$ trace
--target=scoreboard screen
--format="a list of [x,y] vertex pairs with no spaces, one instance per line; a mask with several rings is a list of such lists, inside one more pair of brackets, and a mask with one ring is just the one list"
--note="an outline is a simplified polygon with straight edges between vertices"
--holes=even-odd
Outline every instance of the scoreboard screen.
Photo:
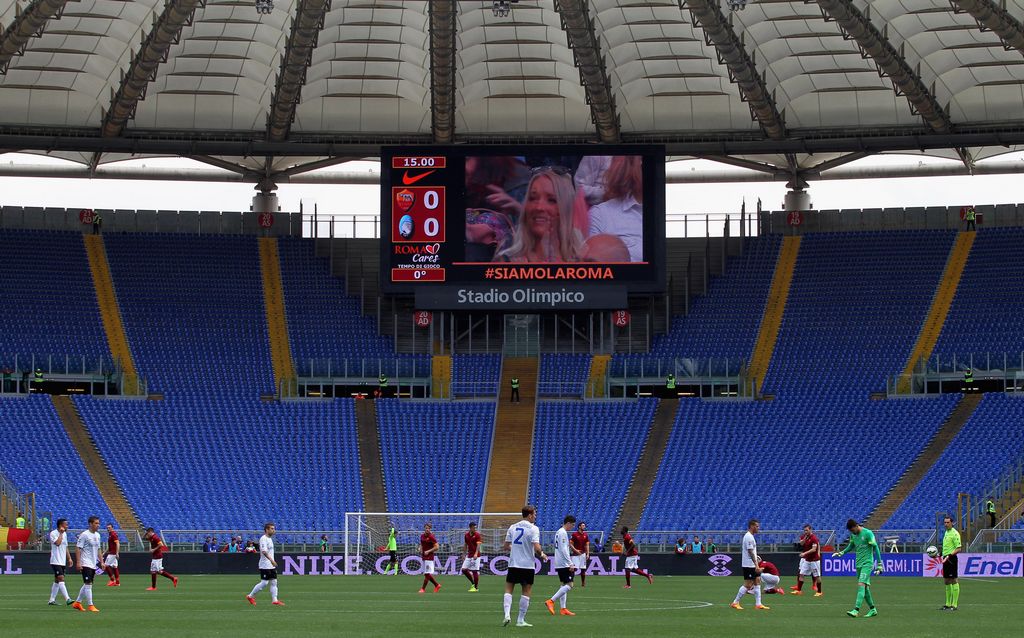
[[386,147],[382,149],[382,201],[381,290],[386,293],[406,293],[447,284],[483,284],[497,288],[510,285],[611,284],[639,293],[660,292],[664,287],[664,189],[665,149],[651,146],[438,147]]

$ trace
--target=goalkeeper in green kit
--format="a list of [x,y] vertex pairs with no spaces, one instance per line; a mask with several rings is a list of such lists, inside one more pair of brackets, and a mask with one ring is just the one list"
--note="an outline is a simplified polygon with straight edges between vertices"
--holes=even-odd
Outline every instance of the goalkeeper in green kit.
[[383,572],[386,576],[392,568],[396,577],[398,574],[397,543],[396,536],[396,530],[392,524],[389,529],[389,534],[387,547],[389,554],[389,562]]
[[881,574],[884,570],[882,557],[873,532],[862,526],[852,518],[847,521],[847,528],[851,534],[848,545],[842,550],[833,554],[833,557],[839,557],[852,549],[856,549],[856,559],[855,564],[858,581],[858,589],[855,608],[845,613],[854,618],[858,617],[862,603],[867,602],[869,609],[865,617],[872,617],[878,615],[871,592],[871,574]]

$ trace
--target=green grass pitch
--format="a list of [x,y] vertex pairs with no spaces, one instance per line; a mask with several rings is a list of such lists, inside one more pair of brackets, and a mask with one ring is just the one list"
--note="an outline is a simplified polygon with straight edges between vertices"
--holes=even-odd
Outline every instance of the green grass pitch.
[[[856,584],[852,578],[832,578],[824,580],[825,597],[764,596],[771,611],[754,611],[752,596],[745,597],[743,612],[728,607],[740,583],[739,577],[658,577],[652,586],[635,577],[633,590],[623,590],[621,577],[590,577],[586,589],[575,588],[568,597],[576,617],[550,616],[542,602],[558,588],[555,577],[538,577],[528,617],[534,628],[501,627],[502,578],[482,578],[480,593],[467,593],[468,583],[463,577],[443,577],[441,593],[418,595],[419,577],[282,577],[279,582],[284,607],[272,607],[266,590],[258,596],[258,607],[252,608],[245,599],[257,576],[183,576],[176,591],[162,578],[157,592],[144,592],[150,581],[146,575],[123,575],[121,588],[106,588],[106,578],[99,579],[93,593],[100,614],[80,613],[64,606],[47,607],[51,576],[0,576],[0,615],[3,634],[17,637],[93,635],[107,638],[149,636],[189,637],[198,636],[505,636],[741,636],[999,636],[1024,635],[1024,579],[961,580],[961,609],[954,613],[938,611],[945,598],[941,579],[875,577],[874,593],[880,616],[852,619],[843,614],[853,605]],[[69,574],[69,593],[77,595],[81,580]],[[513,602],[513,625],[518,602],[518,591]],[[783,577],[787,589],[794,579]]]

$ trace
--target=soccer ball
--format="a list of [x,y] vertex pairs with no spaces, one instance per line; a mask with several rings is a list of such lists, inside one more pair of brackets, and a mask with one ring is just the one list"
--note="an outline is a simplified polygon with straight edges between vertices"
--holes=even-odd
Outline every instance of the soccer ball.
[[929,546],[926,550],[926,552],[928,556],[933,558],[938,556],[938,549],[934,546]]

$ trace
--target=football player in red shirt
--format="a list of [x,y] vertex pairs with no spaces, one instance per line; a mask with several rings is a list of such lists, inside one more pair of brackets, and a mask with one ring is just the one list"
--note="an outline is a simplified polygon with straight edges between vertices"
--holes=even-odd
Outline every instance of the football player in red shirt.
[[785,593],[783,589],[779,587],[780,579],[780,574],[778,569],[773,563],[761,559],[757,566],[761,569],[760,579],[764,594],[773,594],[784,595]]
[[476,522],[469,522],[469,529],[464,537],[466,554],[462,566],[462,574],[465,575],[471,584],[469,592],[478,592],[480,563],[480,546],[482,543],[482,536],[477,530],[477,526]]
[[149,541],[151,545],[151,562],[150,569],[152,585],[145,591],[156,591],[157,575],[163,576],[171,581],[176,589],[179,579],[163,569],[163,556],[168,552],[168,548],[159,536],[155,534],[154,529],[150,527],[146,529],[145,539]]
[[106,572],[109,578],[108,587],[115,586],[120,586],[119,576],[120,576],[118,561],[119,553],[119,537],[112,524],[108,524],[106,528],[108,533],[108,548],[104,560]]
[[628,528],[624,526],[621,531],[623,539],[623,555],[626,559],[626,564],[624,572],[626,581],[624,588],[631,589],[630,576],[631,573],[635,573],[647,579],[650,585],[653,583],[653,577],[648,573],[638,568],[639,551],[637,546],[628,532]]
[[803,578],[809,574],[812,578],[813,588],[815,592],[814,596],[819,597],[823,596],[821,588],[820,543],[810,524],[806,524],[803,529],[803,533],[798,541],[801,551],[797,584],[791,588],[793,594],[802,595]]
[[421,536],[420,540],[421,546],[421,556],[423,564],[424,574],[424,581],[418,593],[423,594],[428,583],[434,584],[434,594],[440,590],[441,586],[434,578],[436,552],[439,547],[439,544],[436,538],[432,533],[432,524],[427,522],[424,527],[424,532]]
[[572,534],[570,541],[570,548],[572,552],[574,563],[580,576],[581,583],[581,587],[585,587],[585,575],[589,561],[590,555],[590,548],[589,537],[586,531],[586,523],[580,522],[577,527],[577,531]]

